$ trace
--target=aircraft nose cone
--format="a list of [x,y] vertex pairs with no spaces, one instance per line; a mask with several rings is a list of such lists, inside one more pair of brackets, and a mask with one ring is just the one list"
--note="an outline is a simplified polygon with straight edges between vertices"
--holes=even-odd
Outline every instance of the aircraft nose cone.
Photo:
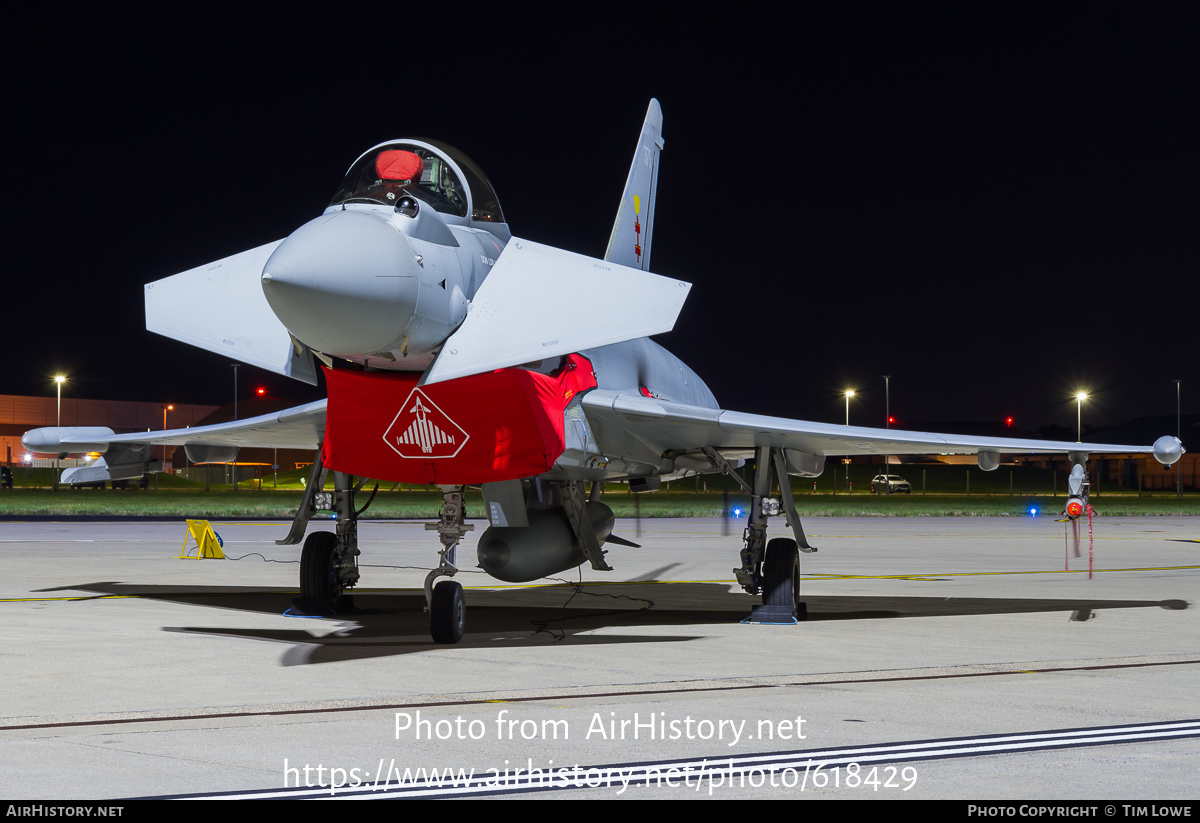
[[418,270],[413,250],[406,237],[373,213],[347,210],[324,215],[307,223],[285,240],[272,254],[263,270],[262,284],[267,301],[284,326],[299,340],[318,351],[347,356],[387,350],[399,341],[415,307],[419,286]]

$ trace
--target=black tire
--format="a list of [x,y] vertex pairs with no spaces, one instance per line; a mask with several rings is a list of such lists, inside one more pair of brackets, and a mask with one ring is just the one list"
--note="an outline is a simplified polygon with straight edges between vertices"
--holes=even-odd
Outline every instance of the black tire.
[[461,584],[450,580],[443,580],[434,587],[430,612],[430,622],[431,634],[434,642],[441,644],[455,644],[461,641],[465,628],[465,606]]
[[763,567],[763,605],[788,607],[794,617],[798,617],[799,611],[800,571],[798,546],[794,540],[787,538],[776,538],[769,541],[766,548],[766,556]]
[[302,551],[300,570],[300,588],[301,598],[321,601],[333,607],[337,606],[341,598],[342,590],[338,577],[340,563],[337,554],[337,535],[329,532],[314,532],[306,538]]

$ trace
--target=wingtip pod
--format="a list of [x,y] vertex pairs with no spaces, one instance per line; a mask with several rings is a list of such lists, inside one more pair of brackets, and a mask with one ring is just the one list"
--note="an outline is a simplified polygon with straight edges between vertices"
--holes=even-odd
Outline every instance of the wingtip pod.
[[1156,460],[1165,466],[1170,467],[1181,458],[1185,450],[1180,439],[1174,436],[1167,435],[1159,438],[1154,442],[1153,453]]
[[[27,451],[37,454],[61,454],[95,452],[103,453],[107,448],[106,438],[113,435],[114,431],[107,427],[43,427],[26,431],[21,438],[21,443]],[[94,443],[89,438],[96,438]]]

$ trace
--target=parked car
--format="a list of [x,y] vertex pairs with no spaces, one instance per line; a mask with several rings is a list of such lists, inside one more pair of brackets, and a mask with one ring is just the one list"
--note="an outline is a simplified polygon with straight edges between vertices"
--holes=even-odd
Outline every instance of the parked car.
[[896,493],[902,493],[911,494],[912,490],[909,482],[903,478],[897,475],[878,475],[872,479],[870,484],[871,492],[880,494],[885,493]]

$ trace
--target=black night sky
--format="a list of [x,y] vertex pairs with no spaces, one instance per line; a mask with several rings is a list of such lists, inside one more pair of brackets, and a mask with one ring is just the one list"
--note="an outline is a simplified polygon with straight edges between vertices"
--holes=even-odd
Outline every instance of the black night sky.
[[[7,342],[0,393],[54,395],[53,373],[70,376],[65,396],[220,404],[232,399],[230,361],[144,331],[142,284],[285,236],[323,210],[347,166],[369,146],[394,137],[436,137],[457,146],[487,170],[515,235],[595,256],[602,256],[648,99],[661,100],[665,134],[651,269],[695,284],[676,330],[658,339],[705,378],[725,408],[831,422],[844,419],[843,388],[856,388],[851,423],[884,425],[884,373],[891,376],[891,411],[898,421],[998,421],[1011,414],[1022,429],[1074,424],[1076,388],[1091,390],[1084,423],[1104,427],[1137,415],[1175,414],[1175,378],[1183,378],[1183,412],[1200,411],[1197,305],[1200,278],[1200,5],[1182,4],[834,4],[798,5],[787,20],[755,15],[647,17],[634,6],[553,28],[500,10],[447,16],[379,6],[366,18],[295,19],[297,6],[276,6],[282,19],[210,18],[179,25],[141,20],[9,21],[8,71]],[[303,402],[321,395],[304,385],[244,366],[240,386]]]

